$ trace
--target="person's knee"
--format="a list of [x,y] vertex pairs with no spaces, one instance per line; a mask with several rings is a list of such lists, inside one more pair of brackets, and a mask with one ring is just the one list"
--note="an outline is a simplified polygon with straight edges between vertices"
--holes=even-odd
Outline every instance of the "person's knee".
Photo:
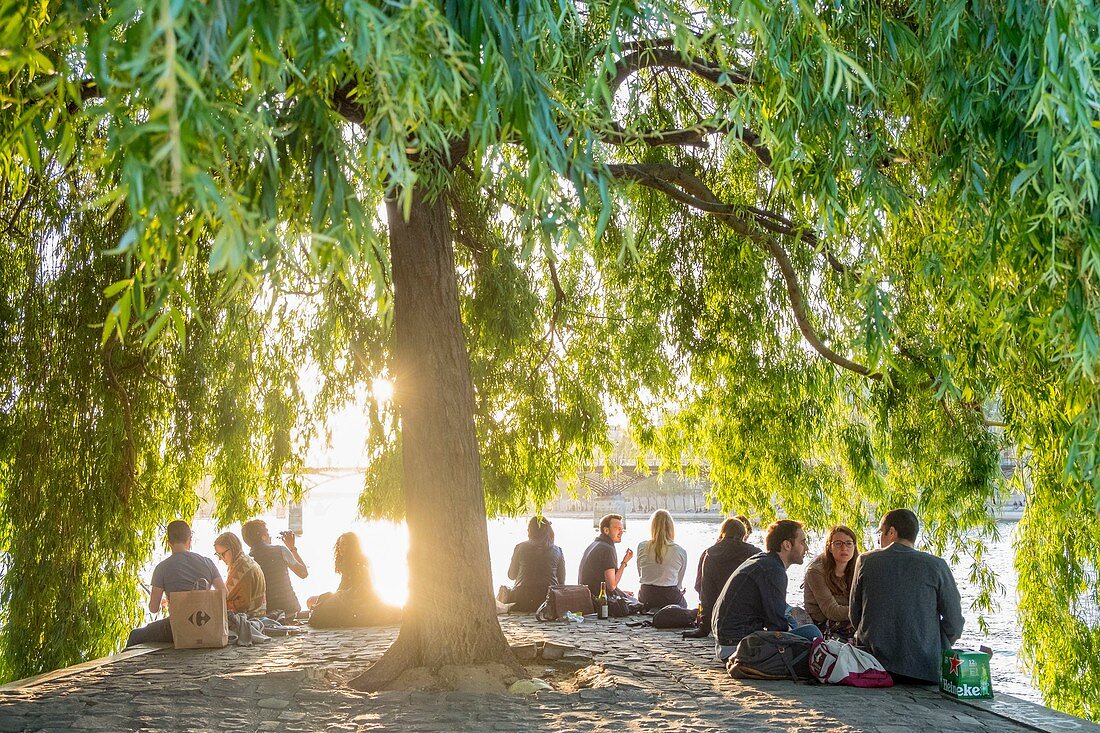
[[790,632],[811,640],[819,638],[823,638],[823,633],[816,625],[812,624],[799,626],[791,630]]

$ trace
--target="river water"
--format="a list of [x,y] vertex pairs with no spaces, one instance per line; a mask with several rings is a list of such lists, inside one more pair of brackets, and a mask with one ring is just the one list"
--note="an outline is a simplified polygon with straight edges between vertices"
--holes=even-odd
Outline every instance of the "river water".
[[[407,533],[403,524],[384,521],[367,521],[357,518],[356,491],[337,482],[314,490],[303,507],[303,532],[297,544],[310,572],[308,579],[291,578],[300,599],[336,588],[339,579],[332,566],[332,546],[338,534],[350,530],[358,533],[371,563],[374,582],[380,596],[389,603],[402,606],[407,596]],[[978,612],[969,607],[978,593],[968,579],[969,568],[961,564],[954,569],[968,623],[958,646],[974,648],[984,644],[995,649],[991,667],[996,690],[1041,703],[1041,695],[1031,684],[1016,655],[1022,639],[1015,615],[1016,588],[1012,542],[1015,524],[1002,523],[1000,540],[988,549],[988,561],[1006,590],[997,609],[985,615],[988,632],[979,631]],[[698,599],[694,590],[696,564],[701,552],[715,541],[721,518],[708,516],[677,519],[675,540],[686,549],[690,565],[684,583],[689,604],[694,606]],[[526,517],[490,520],[488,524],[494,587],[508,583],[507,570],[514,545],[526,538]],[[591,516],[552,516],[557,541],[565,553],[568,582],[575,582],[581,552],[596,535]],[[213,558],[213,540],[219,531],[212,520],[196,520],[193,550]],[[628,517],[620,553],[648,537],[648,519]],[[802,606],[803,565],[789,568],[788,603]],[[632,562],[621,581],[623,589],[636,590],[638,583],[636,566]],[[264,516],[272,533],[287,526],[287,519],[271,514]],[[811,555],[822,551],[823,539],[819,534],[810,536]],[[869,527],[859,546],[865,550],[873,545]],[[763,547],[763,533],[757,528],[750,541]],[[239,524],[226,528],[239,534]]]

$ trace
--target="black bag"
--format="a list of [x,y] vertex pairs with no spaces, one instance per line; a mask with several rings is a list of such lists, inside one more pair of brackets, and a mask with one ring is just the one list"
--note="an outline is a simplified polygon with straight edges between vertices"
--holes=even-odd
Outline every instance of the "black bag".
[[672,629],[686,628],[695,626],[696,616],[696,609],[689,609],[672,603],[656,611],[651,619],[653,628]]
[[811,679],[809,660],[812,647],[812,641],[793,633],[774,631],[759,631],[748,635],[740,641],[733,655],[727,661],[727,671],[732,678],[772,679]]
[[591,592],[587,585],[550,585],[548,589],[546,598],[535,614],[536,619],[540,621],[549,621],[561,619],[568,611],[583,614],[590,614],[594,610]]
[[624,617],[641,613],[644,609],[644,605],[632,597],[626,595],[618,592],[615,592],[609,595],[608,599],[609,617]]

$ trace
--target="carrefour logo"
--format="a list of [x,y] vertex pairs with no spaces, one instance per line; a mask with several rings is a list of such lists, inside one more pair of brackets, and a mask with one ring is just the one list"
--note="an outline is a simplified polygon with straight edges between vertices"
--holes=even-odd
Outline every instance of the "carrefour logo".
[[200,627],[204,625],[211,620],[212,617],[204,611],[199,610],[189,615],[188,620],[194,625]]

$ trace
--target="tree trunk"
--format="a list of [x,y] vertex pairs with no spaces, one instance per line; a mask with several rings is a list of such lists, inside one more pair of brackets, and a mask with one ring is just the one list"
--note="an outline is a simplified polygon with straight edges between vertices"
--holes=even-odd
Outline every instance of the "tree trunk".
[[460,316],[449,207],[442,196],[430,202],[422,189],[416,188],[408,222],[403,219],[400,201],[387,201],[395,303],[396,352],[395,397],[400,410],[406,515],[409,534],[410,593],[398,639],[375,665],[350,683],[360,690],[378,690],[408,668],[495,661],[516,664],[497,619],[492,584],[485,507],[474,418],[474,397],[468,357]]

